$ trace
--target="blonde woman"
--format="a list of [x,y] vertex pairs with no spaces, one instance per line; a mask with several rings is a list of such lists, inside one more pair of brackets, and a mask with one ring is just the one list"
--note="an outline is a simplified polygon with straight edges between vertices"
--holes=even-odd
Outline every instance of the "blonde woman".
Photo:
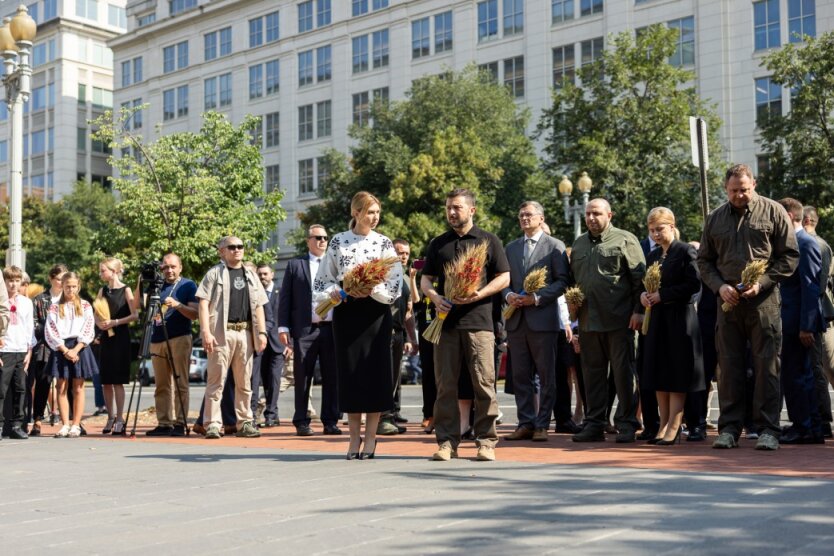
[[[100,336],[100,358],[99,363],[101,382],[108,414],[108,421],[101,433],[106,434],[125,435],[124,409],[125,393],[124,385],[130,382],[130,341],[128,324],[137,319],[132,291],[120,280],[124,270],[121,260],[109,256],[100,263],[100,278],[107,284],[98,291],[97,298],[104,299],[109,307],[110,319],[96,318],[96,324],[103,332]],[[107,330],[113,330],[112,336]]]
[[[61,277],[62,291],[60,298],[49,307],[45,329],[45,337],[51,353],[48,365],[51,375],[57,379],[57,394],[62,427],[55,436],[60,438],[81,436],[81,421],[84,405],[84,382],[98,371],[96,361],[89,347],[94,338],[95,326],[92,307],[89,303],[79,297],[79,277],[73,272],[67,272]],[[72,423],[69,418],[68,388],[73,389]]]

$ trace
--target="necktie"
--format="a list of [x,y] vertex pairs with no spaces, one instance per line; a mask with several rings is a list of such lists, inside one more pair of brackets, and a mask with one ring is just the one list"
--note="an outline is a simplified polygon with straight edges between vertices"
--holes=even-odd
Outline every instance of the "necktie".
[[525,250],[523,260],[523,266],[526,268],[530,260],[533,251],[535,246],[535,240],[531,238],[527,238],[525,241]]

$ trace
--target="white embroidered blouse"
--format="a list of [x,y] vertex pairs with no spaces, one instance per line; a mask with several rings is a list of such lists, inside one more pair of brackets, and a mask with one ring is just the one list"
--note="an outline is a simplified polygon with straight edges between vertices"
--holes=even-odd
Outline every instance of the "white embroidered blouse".
[[74,304],[70,303],[64,304],[64,317],[60,316],[59,309],[60,305],[56,303],[50,306],[45,329],[45,338],[50,349],[55,350],[64,345],[65,340],[71,338],[77,338],[78,342],[90,345],[94,338],[94,322],[93,311],[90,303],[82,299],[81,303],[83,316],[76,315]]

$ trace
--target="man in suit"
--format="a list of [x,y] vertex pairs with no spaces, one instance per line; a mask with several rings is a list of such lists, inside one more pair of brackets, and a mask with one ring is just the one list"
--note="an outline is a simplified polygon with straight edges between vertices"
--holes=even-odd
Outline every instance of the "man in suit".
[[313,225],[308,230],[307,242],[308,252],[289,261],[279,293],[278,314],[278,331],[280,343],[288,346],[291,338],[294,365],[295,385],[295,409],[293,420],[297,436],[313,436],[307,410],[316,362],[319,363],[322,379],[322,396],[321,417],[326,435],[338,435],[342,432],[337,425],[339,416],[338,403],[338,389],[335,352],[332,327],[332,311],[322,320],[316,313],[312,295],[313,283],[322,257],[326,251],[328,238],[325,228],[320,225]]
[[[542,226],[545,217],[542,205],[535,201],[526,201],[519,207],[519,223],[524,236],[507,244],[505,251],[510,267],[510,285],[501,292],[508,305],[515,307],[515,311],[507,320],[505,326],[507,330],[518,419],[517,430],[504,438],[508,440],[522,440],[547,441],[547,432],[556,397],[556,349],[559,326],[558,312],[555,305],[556,301],[564,292],[568,279],[567,261],[564,243],[544,233]],[[546,268],[546,286],[537,292],[523,292],[523,283],[528,273],[539,268]],[[536,408],[534,372],[538,374],[540,387],[539,404]]]
[[824,444],[821,428],[812,362],[813,348],[820,343],[823,324],[820,296],[819,276],[822,266],[821,250],[817,241],[802,228],[802,205],[794,198],[783,198],[779,202],[786,210],[794,228],[799,249],[799,264],[795,271],[779,286],[782,298],[781,313],[783,338],[781,357],[782,362],[781,383],[783,393],[792,425],[781,435],[781,444]]
[[266,349],[254,357],[252,377],[252,410],[255,415],[259,399],[259,387],[263,385],[266,402],[264,413],[264,422],[257,426],[265,428],[279,425],[277,405],[285,356],[289,351],[285,345],[281,343],[278,337],[278,330],[275,323],[278,311],[278,294],[274,286],[274,272],[269,264],[260,264],[257,268],[257,275],[264,287],[268,301],[264,308],[264,312],[268,337]]

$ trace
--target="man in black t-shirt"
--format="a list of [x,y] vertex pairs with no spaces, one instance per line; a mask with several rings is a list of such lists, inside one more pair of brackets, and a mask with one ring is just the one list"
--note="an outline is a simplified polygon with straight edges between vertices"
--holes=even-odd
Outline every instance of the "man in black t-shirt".
[[[494,329],[491,297],[510,285],[510,268],[501,242],[495,235],[480,229],[473,224],[472,218],[476,211],[474,194],[466,189],[455,189],[448,194],[446,200],[446,218],[452,229],[433,239],[428,248],[420,288],[431,300],[439,312],[448,312],[439,342],[434,351],[435,372],[437,383],[437,398],[434,409],[435,432],[439,447],[432,457],[436,460],[446,461],[457,456],[457,447],[460,441],[460,417],[458,409],[457,389],[460,372],[464,364],[469,365],[475,396],[475,415],[474,432],[478,447],[477,460],[488,461],[495,460],[494,448],[498,441],[495,422],[499,412],[495,394]],[[472,296],[464,299],[445,299],[442,294],[445,282],[444,265],[454,260],[468,245],[486,242],[488,247],[487,260],[481,276],[481,285]],[[436,278],[438,282],[437,290],[432,283]]]

